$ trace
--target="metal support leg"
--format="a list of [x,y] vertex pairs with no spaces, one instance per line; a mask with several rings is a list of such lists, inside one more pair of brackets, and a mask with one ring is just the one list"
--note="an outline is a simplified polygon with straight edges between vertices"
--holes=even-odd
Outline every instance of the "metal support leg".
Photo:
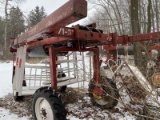
[[56,53],[53,47],[50,47],[49,50],[50,66],[50,73],[51,81],[51,85],[52,89],[57,90],[57,80],[56,67],[57,69],[56,60]]
[[100,84],[100,70],[99,57],[99,48],[96,48],[94,51],[93,55],[93,59],[94,65],[93,63],[94,75],[95,83],[98,84]]
[[98,95],[103,95],[104,93],[104,91],[100,88],[101,84],[100,79],[100,69],[101,61],[99,59],[99,48],[96,48],[94,51],[93,59],[94,63],[93,65],[94,71],[94,76],[95,84],[95,88],[93,90],[93,94],[97,96],[97,95],[100,96]]

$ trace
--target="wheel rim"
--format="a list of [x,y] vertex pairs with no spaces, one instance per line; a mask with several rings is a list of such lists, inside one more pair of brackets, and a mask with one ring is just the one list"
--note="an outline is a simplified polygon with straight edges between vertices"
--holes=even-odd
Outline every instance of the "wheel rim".
[[102,106],[106,105],[108,102],[106,100],[102,99],[98,100],[99,99],[95,99],[96,103]]
[[54,120],[54,115],[51,107],[49,103],[45,98],[41,97],[37,99],[35,106],[35,111],[37,119],[38,120]]

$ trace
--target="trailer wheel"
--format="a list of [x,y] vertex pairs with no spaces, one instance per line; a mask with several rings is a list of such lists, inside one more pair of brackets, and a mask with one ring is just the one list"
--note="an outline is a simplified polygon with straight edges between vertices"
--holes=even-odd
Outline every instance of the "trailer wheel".
[[59,92],[64,93],[65,93],[65,92],[67,88],[66,84],[65,86],[64,86],[59,87],[58,91],[59,89]]
[[[66,91],[67,87],[67,85],[65,85],[58,88],[58,90],[59,92],[64,93]],[[58,78],[62,78],[66,77],[66,75],[63,71],[59,71],[57,77]]]
[[100,96],[96,96],[93,94],[93,90],[95,87],[94,80],[92,80],[94,79],[90,80],[89,87],[88,92],[89,90],[89,95],[91,99],[92,104],[97,106],[103,109],[111,109],[115,107],[118,103],[118,100],[117,100],[120,96],[115,83],[110,79],[106,77],[101,77],[100,81],[102,84],[101,83],[101,88],[104,90],[105,94],[106,95]]
[[66,120],[67,111],[65,109],[63,105],[61,100],[56,93],[54,93],[52,89],[48,87],[43,87],[39,89],[35,92],[35,93],[33,97],[32,108],[34,120]]

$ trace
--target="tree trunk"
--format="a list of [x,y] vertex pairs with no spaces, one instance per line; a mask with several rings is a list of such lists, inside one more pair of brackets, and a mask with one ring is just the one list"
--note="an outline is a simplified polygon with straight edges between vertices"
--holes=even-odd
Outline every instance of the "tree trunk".
[[[148,33],[151,32],[151,8],[152,4],[151,6],[151,0],[148,0],[148,6],[147,10],[148,18],[148,24],[147,31]],[[152,20],[152,22],[153,22],[153,21]]]
[[153,0],[151,3],[151,17],[152,23],[151,21],[152,25],[151,26],[153,27],[153,31],[151,32],[155,32],[156,31],[155,28],[155,23],[154,18],[155,20],[155,16],[154,12],[155,12],[153,8],[154,2]]
[[[139,0],[131,0],[131,5],[130,10],[131,8],[130,12],[131,10],[131,21],[132,31],[132,35],[135,35],[140,33],[139,19],[138,12],[139,4]],[[135,64],[141,71],[143,70],[142,67],[142,58],[143,60],[142,54],[141,47],[140,43],[134,43],[134,56]]]
[[143,28],[142,19],[142,11],[140,1],[138,1],[139,3],[138,2],[139,6],[138,5],[139,13],[139,19],[140,23],[139,21],[140,30],[140,34]]
[[139,20],[138,13],[138,9],[139,3],[138,5],[139,1],[138,3],[139,0],[131,0],[131,8],[130,6],[131,12],[131,19],[132,33],[133,35],[138,34],[140,33]]
[[156,0],[155,0],[156,8],[155,6],[156,18],[156,26],[157,24],[156,28],[157,26],[157,31],[159,31],[159,11],[158,13],[159,7],[158,2],[160,1]]
[[7,53],[7,39],[8,25],[8,11],[7,13],[8,5],[8,1],[10,0],[5,0],[5,19],[4,32],[4,54],[5,52],[4,56],[6,57]]
[[143,33],[146,33],[147,31],[147,23],[146,19],[147,21],[146,15],[147,17],[146,12],[145,5],[143,5],[142,10],[143,18],[142,16],[143,20],[142,18],[143,24]]
[[[103,5],[101,5],[105,10],[107,14],[108,15],[112,25],[114,25],[114,22],[113,17],[112,19],[111,12],[108,10],[109,6],[110,5],[103,3],[107,1],[102,2],[104,1],[101,1],[101,4]],[[114,27],[114,31],[117,31],[117,28],[114,26],[112,27]],[[107,7],[107,5],[108,5],[108,6]]]
[[115,20],[117,21],[117,25],[119,32],[117,32],[121,35],[122,35],[122,31],[119,21],[120,19],[118,13],[117,14],[118,9],[114,9],[116,8],[114,7],[112,2],[109,0],[107,0],[110,5],[112,8],[114,12],[115,17],[116,19]]
[[116,0],[114,0],[114,1],[117,11],[120,21],[122,34],[124,34],[123,22],[119,8],[117,3]]

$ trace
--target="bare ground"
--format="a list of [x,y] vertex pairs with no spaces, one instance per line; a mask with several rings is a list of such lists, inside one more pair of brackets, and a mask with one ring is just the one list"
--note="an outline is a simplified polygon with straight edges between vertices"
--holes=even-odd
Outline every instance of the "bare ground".
[[[92,120],[105,120],[103,119],[110,120],[119,120],[119,118],[126,118],[131,117],[132,119],[135,118],[134,120],[142,120],[141,118],[137,117],[136,118],[133,114],[129,113],[127,109],[122,106],[118,107],[113,108],[115,109],[109,110],[103,110],[99,108],[92,105],[89,98],[87,93],[81,92],[76,89],[71,88],[67,88],[66,92],[61,95],[63,101],[68,112],[67,119],[70,120],[70,119],[72,120],[73,117],[76,118],[87,120],[91,119]],[[12,94],[9,94],[3,98],[0,98],[0,107],[5,108],[10,110],[10,112],[16,114],[20,117],[25,116],[29,117],[29,120],[33,120],[32,115],[32,109],[31,111],[32,105],[32,96],[28,96],[23,98],[23,100],[19,102],[15,102],[13,98]],[[137,111],[137,109],[134,110]],[[142,112],[141,109],[140,112]]]

